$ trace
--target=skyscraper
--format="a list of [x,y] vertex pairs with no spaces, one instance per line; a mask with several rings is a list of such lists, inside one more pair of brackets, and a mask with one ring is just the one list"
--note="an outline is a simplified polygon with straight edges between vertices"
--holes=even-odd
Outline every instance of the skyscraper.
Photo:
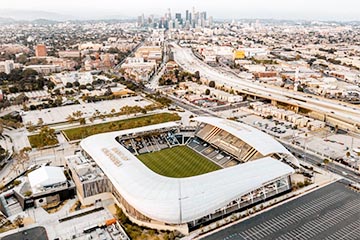
[[179,24],[183,24],[182,23],[181,13],[176,13],[175,16],[175,18]]
[[169,7],[168,12],[168,20],[171,20],[172,18],[171,13],[171,9]]

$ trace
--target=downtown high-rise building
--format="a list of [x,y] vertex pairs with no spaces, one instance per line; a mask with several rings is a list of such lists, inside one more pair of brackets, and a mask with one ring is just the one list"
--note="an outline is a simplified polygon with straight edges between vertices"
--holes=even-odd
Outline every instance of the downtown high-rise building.
[[163,17],[155,19],[153,15],[150,15],[150,17],[146,18],[142,15],[138,17],[137,22],[137,27],[151,27],[155,28],[174,29],[178,29],[182,28],[187,29],[199,27],[211,27],[213,24],[213,17],[207,17],[207,11],[197,12],[193,7],[192,11],[186,10],[184,15],[181,13],[175,13],[173,18],[170,7]]

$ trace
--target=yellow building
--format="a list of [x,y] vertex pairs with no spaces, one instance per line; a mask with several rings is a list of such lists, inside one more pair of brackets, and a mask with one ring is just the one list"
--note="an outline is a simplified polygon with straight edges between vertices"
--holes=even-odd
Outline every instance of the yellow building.
[[240,59],[244,59],[245,57],[245,52],[242,50],[237,50],[235,51],[234,52],[233,59],[235,60]]

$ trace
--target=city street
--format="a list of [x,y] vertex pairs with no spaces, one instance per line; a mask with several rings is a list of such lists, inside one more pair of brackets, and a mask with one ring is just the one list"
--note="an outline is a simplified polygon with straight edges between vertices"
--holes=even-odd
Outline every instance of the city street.
[[343,177],[343,178],[356,183],[360,183],[360,177],[355,172],[344,167],[339,164],[337,164],[330,162],[329,163],[325,165],[323,162],[324,159],[321,158],[312,154],[307,151],[306,152],[303,150],[289,144],[283,143],[294,155],[298,157],[302,160],[311,164],[314,165],[318,166],[326,170],[330,171]]

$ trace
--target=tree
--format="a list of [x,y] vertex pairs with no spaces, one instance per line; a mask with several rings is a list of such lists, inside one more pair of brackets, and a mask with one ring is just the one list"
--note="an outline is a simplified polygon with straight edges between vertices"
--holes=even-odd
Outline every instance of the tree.
[[69,82],[67,82],[65,86],[67,88],[72,88],[73,86],[73,84]]
[[32,195],[32,191],[28,190],[29,191],[24,192],[24,196],[27,197],[31,196]]
[[210,81],[209,83],[209,87],[214,88],[215,88],[215,82],[214,81]]
[[85,125],[86,123],[86,122],[85,118],[80,118],[79,121],[80,125]]
[[38,72],[33,69],[29,68],[28,68],[24,70],[23,70],[22,74],[21,74],[23,78],[30,78],[36,76],[38,76]]
[[198,71],[196,71],[194,75],[194,76],[198,82],[199,79],[200,81],[200,72]]
[[25,169],[25,162],[26,164],[29,160],[30,159],[28,154],[29,150],[28,148],[24,148],[19,151],[19,152],[14,154],[13,158],[16,160],[17,164],[20,164],[22,167],[23,172]]
[[58,142],[56,134],[54,129],[50,128],[46,126],[42,128],[41,129],[39,135],[39,140],[40,142],[36,145],[40,148],[47,146],[51,146],[57,144]]
[[210,89],[206,89],[205,91],[205,95],[210,95]]
[[120,222],[121,224],[126,225],[124,224],[129,223],[129,220],[125,214],[122,210],[123,209],[119,208],[116,204],[115,206],[116,208],[116,217]]
[[52,89],[56,86],[55,85],[53,82],[49,81],[46,86],[49,88],[47,89]]
[[38,120],[37,124],[39,127],[43,126],[44,122],[42,118],[38,118]]
[[23,219],[24,220],[22,216],[20,215],[18,215],[14,220],[13,224],[18,227],[23,227],[24,223]]
[[74,118],[81,118],[83,116],[83,112],[79,110],[79,111],[72,112],[74,113],[72,114]]
[[27,125],[27,128],[29,132],[31,132],[35,131],[36,127],[31,123],[33,122],[29,122],[25,125]]
[[68,115],[66,119],[69,123],[73,123],[75,120],[75,119],[72,115]]

